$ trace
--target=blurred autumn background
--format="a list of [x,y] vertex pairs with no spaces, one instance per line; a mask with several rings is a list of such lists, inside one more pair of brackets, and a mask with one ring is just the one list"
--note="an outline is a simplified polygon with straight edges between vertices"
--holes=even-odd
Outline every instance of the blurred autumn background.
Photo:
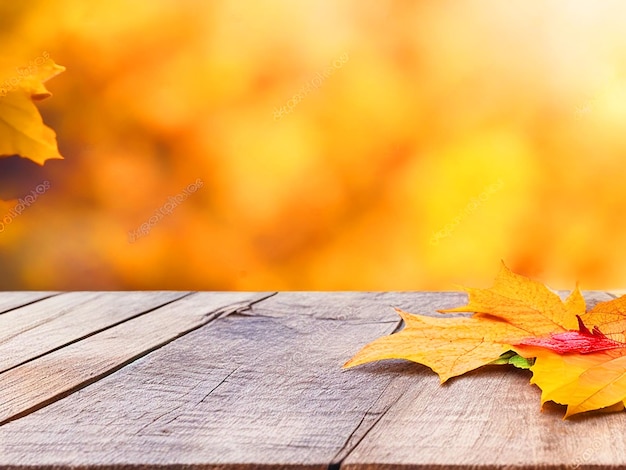
[[[63,160],[48,160],[43,167],[19,157],[0,158],[0,218],[46,179],[51,187],[0,233],[1,289],[450,290],[458,285],[489,286],[503,259],[511,269],[559,288],[572,288],[577,280],[583,289],[626,287],[626,152],[626,3],[622,1],[430,0],[258,0],[0,1],[0,41],[4,50],[18,51],[25,61],[45,53],[68,70],[46,83],[53,96],[37,104],[46,123],[55,130]],[[203,185],[135,240],[131,235],[166,203],[198,180]]]

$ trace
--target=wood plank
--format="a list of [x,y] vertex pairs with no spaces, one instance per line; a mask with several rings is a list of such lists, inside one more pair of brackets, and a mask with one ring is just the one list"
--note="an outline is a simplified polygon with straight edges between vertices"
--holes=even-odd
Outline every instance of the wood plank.
[[449,386],[440,386],[434,377],[422,383],[420,388],[412,387],[387,411],[347,458],[341,467],[346,469],[475,468],[487,469],[506,468],[542,469],[559,468],[591,468],[598,469],[623,468],[626,415],[621,413],[597,417],[583,417],[565,421],[561,419],[564,411],[561,407],[547,406],[542,414],[539,407],[540,391],[528,384],[530,373],[522,371],[494,369],[453,380]]
[[[539,390],[528,384],[529,373],[509,368],[491,367],[454,380],[448,386],[440,386],[437,377],[425,367],[399,361],[371,364],[343,372],[340,367],[360,346],[398,326],[390,305],[422,314],[463,303],[465,295],[446,293],[282,293],[258,303],[248,310],[213,321],[65,398],[20,419],[0,426],[0,466],[54,468],[115,466],[118,470],[172,465],[202,468],[360,468],[578,468],[619,468],[625,455],[626,439],[625,413],[561,421],[562,410],[552,406],[539,413]],[[67,370],[85,361],[85,354],[63,355]],[[610,298],[603,293],[585,294],[590,304]],[[63,373],[54,360],[49,373]],[[43,368],[32,373],[41,376]]]
[[0,315],[0,372],[8,370],[43,354],[90,335],[182,297],[188,292],[76,292],[60,294],[10,311]]
[[396,328],[399,322],[391,306],[425,313],[456,305],[464,301],[464,294],[402,293],[281,293],[254,305],[249,311],[226,317],[202,327],[66,398],[23,418],[0,427],[0,464],[93,468],[104,463],[121,470],[138,466],[194,465],[200,468],[327,468],[362,438],[381,415],[410,387],[420,387],[426,381],[435,380],[426,368],[398,361],[385,364],[375,364],[365,370],[343,371],[340,366],[365,343]]
[[[599,416],[582,416],[563,421],[564,407],[548,403],[540,413],[540,389],[529,385],[530,372],[495,367],[490,370],[480,370],[452,380],[447,386],[440,386],[435,376],[431,377],[417,386],[410,387],[393,406],[389,408],[345,460],[342,467],[348,470],[367,469],[480,468],[486,470],[500,468],[546,469],[551,468],[583,468],[606,469],[623,468],[626,463],[626,412]],[[589,292],[584,294],[590,305],[612,298],[607,293]]]
[[[209,294],[191,294],[159,308],[71,344],[0,374],[0,425],[29,413],[61,398],[111,373],[138,358],[197,327],[207,323],[223,314],[246,308],[250,303],[267,296],[267,294],[213,293]],[[107,310],[106,306],[100,303],[98,309]],[[161,298],[159,293],[152,293],[156,299]],[[146,299],[141,298],[143,306],[148,303]],[[127,299],[122,293],[118,293],[119,297]]]
[[615,289],[607,291],[607,293],[615,297],[616,298],[626,295],[626,290],[622,289]]
[[53,292],[39,292],[35,291],[27,292],[21,291],[19,292],[4,292],[0,293],[0,314],[28,304],[33,303],[45,298],[51,297],[59,293]]

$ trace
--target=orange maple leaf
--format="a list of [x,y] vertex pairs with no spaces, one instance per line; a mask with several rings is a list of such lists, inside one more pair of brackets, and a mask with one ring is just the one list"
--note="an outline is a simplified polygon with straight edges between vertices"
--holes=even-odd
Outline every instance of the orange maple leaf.
[[534,373],[530,383],[536,384],[542,391],[541,402],[552,401],[563,405],[567,405],[566,418],[575,414],[620,405],[618,408],[623,408],[622,404],[626,398],[626,349],[622,348],[602,351],[588,354],[577,353],[559,354],[547,349],[521,346],[515,347],[515,351],[525,357],[532,356],[536,358],[534,364],[530,369]]
[[[581,316],[581,324],[580,331],[586,330],[587,334],[595,337],[595,347],[588,353],[586,347],[570,352],[559,353],[558,349],[554,351],[554,343],[546,338],[540,338],[533,341],[526,340],[512,348],[523,357],[536,357],[532,370],[533,376],[531,381],[542,389],[541,402],[551,401],[568,406],[565,417],[582,412],[609,407],[623,408],[626,397],[626,344],[624,340],[626,327],[626,295],[617,299],[599,303],[588,312]],[[584,324],[593,325],[593,334]]]
[[28,158],[41,165],[48,159],[58,159],[63,158],[58,151],[56,136],[53,130],[45,126],[34,101],[44,99],[52,94],[45,88],[44,82],[65,70],[62,66],[57,65],[47,56],[42,56],[37,58],[35,62],[26,67],[17,67],[12,71],[6,67],[0,70],[0,131],[0,157],[16,155]]
[[513,273],[503,264],[492,288],[486,289],[466,288],[470,300],[467,305],[439,311],[443,313],[456,312],[471,312],[471,316],[447,318],[411,314],[396,309],[406,324],[400,332],[380,338],[365,346],[343,366],[347,368],[382,359],[406,359],[428,366],[438,374],[442,382],[489,363],[508,363],[497,359],[509,350],[535,362],[530,368],[533,373],[532,382],[542,389],[541,402],[552,401],[568,406],[565,417],[581,412],[604,408],[614,410],[623,408],[626,395],[626,297],[598,304],[587,313],[585,301],[577,286],[565,301],[541,283]]

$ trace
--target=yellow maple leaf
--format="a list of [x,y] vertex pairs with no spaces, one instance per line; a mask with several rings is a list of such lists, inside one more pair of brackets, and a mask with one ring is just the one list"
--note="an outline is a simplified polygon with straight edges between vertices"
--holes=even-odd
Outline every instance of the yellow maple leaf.
[[[535,362],[531,369],[533,377],[530,381],[540,387],[542,391],[541,402],[551,401],[568,406],[565,417],[583,412],[612,406],[618,409],[622,408],[626,399],[626,347],[617,348],[585,354],[575,353],[560,354],[546,348],[528,347],[516,345],[513,350],[525,357],[536,357]],[[612,340],[626,344],[626,295],[616,299],[598,303],[590,311],[579,316],[585,324],[593,327]]]
[[626,295],[622,297],[608,301],[598,303],[588,312],[581,315],[581,318],[586,325],[596,326],[608,337],[617,341],[626,342]]
[[501,338],[516,338],[521,339],[528,336],[527,332],[518,329],[504,322],[491,321],[480,318],[455,318],[441,319],[428,316],[412,314],[396,309],[405,323],[405,328],[398,333],[380,338],[362,348],[353,358],[343,366],[347,368],[383,359],[405,359],[428,366],[438,374],[442,383],[452,377],[460,375],[497,359],[511,347],[501,342]]
[[617,409],[623,409],[623,402],[626,398],[626,348],[616,349],[585,354],[575,353],[560,354],[543,348],[523,347],[515,346],[514,350],[519,354],[525,357],[535,357],[535,364],[529,369],[534,373],[530,383],[536,384],[542,391],[541,404],[550,401],[567,406],[565,418],[583,412],[610,407],[617,405]]
[[48,57],[41,56],[41,63],[37,62],[26,67],[16,67],[11,74],[7,69],[3,69],[3,74],[0,79],[0,157],[16,155],[28,158],[41,165],[48,159],[57,159],[64,158],[59,154],[55,132],[45,125],[33,101],[46,98],[52,94],[44,87],[44,82],[65,70],[65,68],[56,64]]
[[585,311],[584,300],[577,287],[564,304],[560,297],[539,283],[513,273],[503,264],[492,289],[466,289],[469,295],[469,303],[465,306],[439,312],[475,312],[472,317],[456,318],[436,318],[429,316],[411,314],[398,310],[406,325],[402,331],[376,340],[367,345],[345,364],[346,368],[383,359],[406,359],[426,365],[438,374],[442,382],[496,360],[503,353],[511,349],[510,345],[530,336],[561,332],[571,325],[577,325],[576,314]]
[[538,336],[560,331],[578,328],[576,316],[584,314],[586,307],[585,302],[577,286],[565,303],[561,300],[559,296],[544,285],[538,282],[512,272],[502,263],[501,268],[493,287],[488,289],[464,288],[470,297],[467,305],[450,309],[442,310],[440,312],[474,312],[478,315],[490,315],[495,316],[512,324],[525,331],[530,335]]

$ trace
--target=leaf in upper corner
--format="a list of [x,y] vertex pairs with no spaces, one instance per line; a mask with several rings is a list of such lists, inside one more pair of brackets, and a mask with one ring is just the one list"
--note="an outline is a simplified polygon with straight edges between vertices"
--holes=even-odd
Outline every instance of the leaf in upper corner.
[[16,155],[28,158],[41,165],[48,159],[59,159],[63,157],[59,154],[55,132],[44,124],[34,101],[43,99],[51,95],[44,85],[46,81],[65,70],[62,66],[57,65],[47,56],[41,64],[20,68],[15,68],[11,75],[7,75],[7,70],[3,68],[4,74],[0,80],[0,144],[0,157]]

